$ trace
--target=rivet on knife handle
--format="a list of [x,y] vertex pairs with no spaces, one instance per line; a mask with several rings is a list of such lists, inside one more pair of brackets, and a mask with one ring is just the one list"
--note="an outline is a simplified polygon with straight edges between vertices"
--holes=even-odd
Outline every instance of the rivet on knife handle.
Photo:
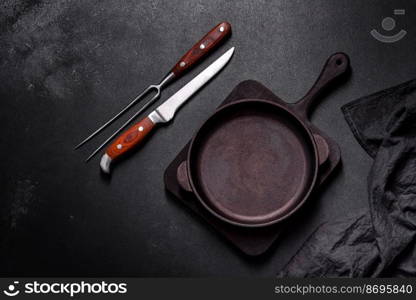
[[219,44],[227,37],[231,34],[231,25],[227,22],[222,22],[216,26],[209,32],[197,43],[182,57],[172,69],[171,72],[175,74],[175,77],[179,77],[188,69],[193,66],[204,56],[212,50]]

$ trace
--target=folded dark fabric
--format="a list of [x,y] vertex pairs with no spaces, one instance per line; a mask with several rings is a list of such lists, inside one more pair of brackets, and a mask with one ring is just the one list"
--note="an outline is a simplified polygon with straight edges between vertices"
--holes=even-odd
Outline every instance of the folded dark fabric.
[[336,276],[357,277],[416,276],[416,134],[416,79],[400,85],[354,101],[342,107],[345,118],[358,141],[374,160],[368,179],[369,213],[356,214],[335,222],[324,223],[317,228],[278,276],[301,277]]

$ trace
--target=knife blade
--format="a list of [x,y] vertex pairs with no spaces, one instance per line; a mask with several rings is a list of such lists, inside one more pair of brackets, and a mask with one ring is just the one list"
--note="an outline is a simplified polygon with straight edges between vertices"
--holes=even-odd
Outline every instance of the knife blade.
[[[87,137],[74,148],[77,149],[86,143],[125,113],[134,105],[140,101],[145,96],[153,93],[153,97],[149,100],[138,110],[137,115],[146,110],[151,105],[158,100],[162,90],[166,86],[171,82],[177,79],[199,62],[209,53],[215,49],[227,38],[231,35],[231,25],[227,22],[221,22],[210,31],[183,56],[163,79],[157,84],[150,84],[142,93],[137,96],[119,112]],[[108,141],[112,139],[113,135],[97,148],[87,159],[87,161],[95,155]],[[114,136],[116,135],[128,125],[134,118],[132,117],[120,128],[115,132]]]
[[180,107],[196,92],[218,73],[230,60],[234,52],[234,46],[220,57],[188,83],[153,111],[146,117],[131,127],[118,137],[107,149],[105,153],[102,157],[100,163],[101,170],[105,173],[110,173],[110,167],[112,162],[139,145],[151,131],[155,128],[157,124],[162,124],[171,121]]

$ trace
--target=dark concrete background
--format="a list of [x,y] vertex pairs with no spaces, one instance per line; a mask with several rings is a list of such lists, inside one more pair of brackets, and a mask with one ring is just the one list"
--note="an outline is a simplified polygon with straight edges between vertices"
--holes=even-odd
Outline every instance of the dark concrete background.
[[[5,0],[0,6],[0,154],[0,276],[7,276],[230,276],[264,276],[276,274],[319,223],[361,210],[367,210],[366,177],[372,162],[355,140],[341,114],[340,107],[347,102],[416,77],[415,60],[416,41],[415,26],[416,3],[412,1],[362,1],[356,0],[276,1],[25,1]],[[344,166],[310,205],[309,212],[264,257],[246,258],[165,192],[163,178],[165,168],[201,124],[237,83],[247,79],[258,80],[289,102],[299,99],[313,83],[327,57],[338,50],[349,54],[353,72],[348,82],[328,96],[316,110],[312,120],[340,144]],[[80,150],[73,151],[74,145],[117,111],[146,86],[160,80],[182,54],[209,29],[224,19],[233,25],[233,36],[224,46],[190,73],[164,91],[162,99],[167,98],[222,52],[236,45],[234,58],[224,71],[185,106],[170,125],[159,130],[140,151],[116,168],[110,181],[103,180],[99,173],[98,156],[87,165],[82,161],[114,128],[109,129]],[[409,33],[403,40],[394,44],[383,44],[373,39],[368,32],[375,27],[384,34],[380,24],[383,17],[392,16],[395,8],[406,8],[406,16],[396,16],[397,30],[404,27]]]

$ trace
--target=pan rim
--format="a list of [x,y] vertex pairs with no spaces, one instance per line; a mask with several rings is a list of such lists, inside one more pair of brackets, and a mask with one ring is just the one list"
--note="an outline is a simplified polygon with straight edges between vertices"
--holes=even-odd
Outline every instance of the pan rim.
[[[316,185],[319,169],[319,160],[317,146],[315,140],[311,131],[304,121],[300,119],[298,115],[290,107],[291,103],[288,103],[289,108],[272,100],[249,98],[237,100],[220,107],[206,120],[203,123],[196,132],[193,137],[187,152],[187,159],[186,170],[191,188],[193,193],[206,210],[224,222],[241,227],[248,227],[252,228],[269,226],[283,221],[293,215],[296,211],[300,209],[309,197]],[[194,147],[195,142],[201,133],[203,128],[222,111],[234,106],[251,102],[256,103],[260,102],[264,104],[271,105],[283,110],[296,120],[301,126],[307,135],[312,146],[314,163],[312,179],[309,187],[305,188],[306,191],[303,198],[290,210],[284,215],[273,220],[261,223],[245,223],[232,220],[220,214],[208,205],[201,196],[194,182],[191,170],[191,157]]]

